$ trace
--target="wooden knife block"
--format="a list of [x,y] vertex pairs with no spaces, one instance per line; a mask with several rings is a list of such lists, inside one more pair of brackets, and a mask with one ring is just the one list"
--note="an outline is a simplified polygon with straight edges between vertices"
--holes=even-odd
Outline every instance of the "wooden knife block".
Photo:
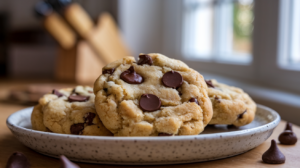
[[56,79],[63,82],[75,82],[81,84],[85,84],[92,85],[97,78],[102,74],[102,68],[107,64],[114,61],[131,54],[125,45],[122,40],[118,29],[114,21],[110,15],[104,12],[99,18],[97,25],[91,33],[90,31],[89,37],[86,41],[82,40],[78,41],[74,48],[69,49],[65,49],[61,47],[59,49],[56,65],[55,76]]
[[61,48],[59,48],[59,52],[57,60],[57,65],[55,75],[56,79],[63,82],[75,82],[81,84],[86,84],[90,85],[94,83],[98,76],[102,75],[102,69],[105,65],[106,64],[102,61],[100,59],[93,51],[89,45],[84,41],[79,41],[77,45],[75,45],[75,47],[68,50]]

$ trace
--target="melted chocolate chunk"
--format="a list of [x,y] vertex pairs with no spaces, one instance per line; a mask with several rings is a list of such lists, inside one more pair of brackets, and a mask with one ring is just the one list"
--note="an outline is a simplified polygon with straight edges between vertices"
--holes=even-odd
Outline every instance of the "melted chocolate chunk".
[[139,104],[140,108],[144,111],[149,112],[155,111],[160,109],[161,105],[161,101],[160,100],[156,95],[150,94],[143,94],[140,99]]
[[287,121],[285,130],[289,130],[293,131],[292,128],[292,123],[288,122]]
[[292,145],[296,144],[297,140],[297,138],[295,134],[296,133],[294,133],[290,130],[285,130],[285,131],[281,133],[278,140],[279,140],[281,144],[290,145]]
[[247,112],[247,108],[243,113],[239,114],[237,118],[240,119],[242,119],[244,114]]
[[30,163],[29,162],[23,153],[19,152],[14,152],[16,153],[13,153],[10,157],[7,162],[6,168],[28,168],[30,167]]
[[206,83],[208,87],[213,88],[215,88],[215,86],[213,85],[211,80],[205,80]]
[[170,71],[166,73],[165,73],[162,78],[162,81],[164,86],[174,88],[174,89],[179,87],[181,86],[183,82],[183,78],[182,78],[181,74],[175,71]]
[[59,97],[65,96],[63,94],[58,91],[59,90],[54,89],[52,92],[52,94],[54,94]]
[[285,163],[285,157],[278,148],[276,143],[274,139],[271,141],[271,145],[269,149],[262,155],[262,159],[265,163],[274,164],[280,164]]
[[126,82],[130,84],[141,84],[143,81],[143,77],[135,72],[134,68],[132,65],[129,69],[121,73],[120,78]]
[[102,74],[113,74],[115,70],[115,68],[111,68],[113,69],[106,69],[102,71]]
[[91,112],[89,112],[85,114],[84,119],[85,123],[88,125],[93,125],[93,119],[95,118],[96,114]]
[[194,102],[199,105],[199,103],[197,99],[196,98],[193,98],[189,99],[189,102]]
[[66,157],[63,155],[61,155],[60,158],[61,164],[61,168],[80,168],[80,167],[72,162]]
[[68,97],[68,101],[71,102],[83,102],[88,101],[90,97],[88,96],[73,95],[71,95]]
[[79,135],[82,134],[82,130],[84,129],[84,123],[79,123],[77,124],[73,124],[70,128],[71,134]]
[[173,134],[165,133],[159,133],[158,136],[173,136]]
[[140,65],[147,64],[151,66],[153,63],[152,58],[148,55],[139,55],[139,60],[137,64]]

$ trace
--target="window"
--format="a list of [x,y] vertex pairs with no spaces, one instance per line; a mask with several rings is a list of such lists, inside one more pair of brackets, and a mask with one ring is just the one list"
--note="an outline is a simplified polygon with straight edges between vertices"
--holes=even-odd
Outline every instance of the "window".
[[284,68],[292,69],[296,70],[300,70],[300,16],[300,1],[298,0],[287,0],[285,1],[281,1],[281,7],[280,28],[279,53],[279,57],[278,62],[281,67]]
[[215,60],[216,61],[228,61],[240,63],[251,63],[252,46],[253,14],[253,0],[243,0],[233,1],[224,0],[220,1],[210,0],[185,0],[184,3],[183,40],[184,41],[182,46],[183,50],[183,54],[185,57]]
[[300,93],[300,0],[196,0],[166,0],[164,4],[164,29],[163,33],[164,37],[164,48],[163,53],[184,61],[191,67],[201,72],[207,72],[239,79],[240,80],[252,82]]

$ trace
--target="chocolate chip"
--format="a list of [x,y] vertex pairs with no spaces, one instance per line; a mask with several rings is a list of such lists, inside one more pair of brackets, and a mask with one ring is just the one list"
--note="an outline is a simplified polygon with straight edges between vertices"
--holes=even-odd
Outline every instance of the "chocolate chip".
[[137,64],[140,65],[147,64],[151,66],[153,63],[152,58],[148,55],[139,55],[139,60]]
[[189,102],[194,102],[199,105],[199,103],[197,99],[196,98],[193,98],[189,99]]
[[208,87],[213,88],[215,88],[215,86],[213,85],[211,80],[205,80],[206,83]]
[[66,157],[63,155],[61,155],[60,158],[61,164],[61,168],[80,168],[80,167],[72,162]]
[[105,91],[106,94],[108,91],[108,89],[106,88],[102,89]]
[[19,152],[14,152],[16,153],[13,153],[10,157],[7,162],[6,168],[29,168],[30,166],[30,164],[26,157],[23,153]]
[[58,91],[59,90],[54,89],[52,92],[52,94],[54,94],[58,96],[59,97],[65,96],[63,94]]
[[130,84],[141,84],[143,81],[143,77],[135,72],[134,68],[132,65],[129,69],[121,73],[120,78],[126,82]]
[[173,134],[165,133],[159,133],[158,136],[173,136]]
[[288,122],[287,121],[285,130],[291,130],[292,132],[292,123]]
[[89,112],[85,114],[84,119],[85,123],[88,125],[93,125],[93,119],[95,118],[96,114],[91,112]]
[[73,124],[70,128],[71,134],[79,135],[82,134],[82,130],[84,129],[84,123],[79,123],[77,124]]
[[73,95],[71,95],[68,97],[68,101],[71,102],[83,102],[88,101],[90,97],[88,96]]
[[244,114],[247,112],[247,108],[243,113],[239,114],[237,118],[240,119],[242,119]]
[[175,71],[170,71],[166,73],[165,73],[162,78],[162,83],[163,81],[164,86],[174,88],[174,89],[179,87],[181,86],[183,82],[183,78],[182,78],[181,74]]
[[144,111],[150,112],[154,111],[159,110],[161,106],[161,102],[159,98],[155,95],[151,94],[143,94],[140,99],[139,104],[140,108]]
[[182,96],[182,92],[180,91],[178,91],[179,96]]
[[219,103],[221,102],[220,98],[217,96],[216,95],[214,99]]
[[274,139],[271,141],[271,145],[269,149],[262,155],[262,159],[265,163],[274,164],[280,164],[285,163],[285,157],[278,148],[276,143]]
[[297,138],[295,134],[296,133],[294,133],[290,130],[285,130],[285,131],[281,133],[278,140],[279,140],[281,144],[290,145],[292,145],[296,144],[297,140]]
[[111,68],[113,69],[106,69],[102,71],[102,74],[113,74],[115,70],[115,68]]

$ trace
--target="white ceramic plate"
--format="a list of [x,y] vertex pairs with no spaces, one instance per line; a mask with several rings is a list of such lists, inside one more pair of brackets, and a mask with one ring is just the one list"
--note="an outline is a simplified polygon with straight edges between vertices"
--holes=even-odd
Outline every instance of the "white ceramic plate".
[[30,117],[32,108],[27,108],[19,111],[11,115],[7,120],[7,125],[16,138],[25,145],[38,152],[53,157],[59,157],[59,155],[66,155],[70,160],[82,162],[108,164],[139,165],[149,165],[186,163],[199,162],[224,158],[240,154],[256,147],[265,141],[271,134],[280,121],[280,117],[276,111],[264,106],[258,105],[256,116],[254,121],[249,125],[238,128],[230,128],[220,125],[206,127],[205,131],[199,135],[191,136],[155,137],[112,137],[90,136],[84,136],[61,134],[36,131],[31,129],[31,124]]

